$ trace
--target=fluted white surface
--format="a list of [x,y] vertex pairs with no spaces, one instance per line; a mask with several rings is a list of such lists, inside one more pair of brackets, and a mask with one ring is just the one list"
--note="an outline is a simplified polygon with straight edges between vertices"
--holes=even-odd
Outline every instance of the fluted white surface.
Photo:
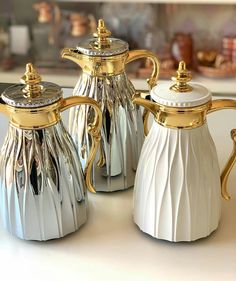
[[207,236],[217,228],[219,222],[221,206],[220,195],[220,174],[215,146],[208,130],[207,125],[197,128],[189,130],[181,130],[165,128],[154,122],[150,131],[144,143],[141,154],[136,175],[134,197],[134,220],[141,230],[149,234],[154,237],[171,241],[192,241]]

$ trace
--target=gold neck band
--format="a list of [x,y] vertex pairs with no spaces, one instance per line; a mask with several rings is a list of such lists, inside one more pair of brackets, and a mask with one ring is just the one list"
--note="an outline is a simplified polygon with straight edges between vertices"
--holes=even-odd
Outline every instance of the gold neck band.
[[7,105],[5,111],[9,117],[11,125],[18,128],[27,130],[40,129],[46,128],[56,124],[61,119],[60,112],[60,106],[61,102],[60,100],[57,102],[43,107],[35,108],[18,108]]
[[210,102],[208,103],[203,105],[190,108],[185,108],[169,107],[157,104],[159,107],[159,109],[155,116],[155,120],[161,125],[168,128],[183,129],[190,129],[199,127],[205,124],[207,111],[209,110],[211,104]]

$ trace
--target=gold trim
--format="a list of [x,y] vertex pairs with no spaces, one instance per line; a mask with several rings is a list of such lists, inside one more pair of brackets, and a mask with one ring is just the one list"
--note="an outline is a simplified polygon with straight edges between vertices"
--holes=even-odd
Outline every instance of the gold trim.
[[66,98],[62,100],[61,108],[61,112],[73,106],[85,104],[92,106],[94,108],[95,116],[93,124],[89,124],[88,127],[88,131],[91,135],[92,139],[92,143],[90,153],[87,160],[84,173],[85,173],[85,177],[86,185],[89,191],[95,193],[95,189],[92,184],[91,179],[91,175],[93,162],[95,158],[98,147],[100,143],[101,138],[101,134],[100,132],[102,124],[102,112],[99,105],[96,101],[88,97],[75,96],[67,98]]
[[62,58],[65,58],[75,62],[76,63],[82,68],[83,72],[84,72],[92,76],[100,77],[117,75],[124,72],[126,60],[127,60],[128,54],[127,52],[117,55],[105,57],[93,56],[86,55],[78,53],[76,49],[64,48],[61,53]]
[[108,48],[110,45],[110,40],[109,42],[108,38],[111,34],[111,32],[106,28],[105,23],[103,19],[99,19],[98,23],[97,32],[92,35],[96,38],[97,38],[97,42],[96,40],[95,45],[98,49]]
[[32,63],[28,63],[27,65],[26,63],[26,71],[24,75],[21,79],[21,82],[26,85],[24,89],[23,88],[24,95],[25,97],[34,98],[40,96],[41,92],[41,86],[38,84],[42,81],[41,77],[33,66]]
[[144,135],[147,136],[149,132],[148,123],[148,121],[150,113],[145,107],[143,113],[142,119],[143,118],[144,131]]
[[187,82],[191,81],[192,77],[191,73],[186,69],[186,65],[184,61],[180,61],[179,64],[177,72],[177,76],[172,78],[173,81],[176,81],[176,84],[172,85],[170,88],[170,90],[172,90],[176,92],[183,93],[189,92],[193,90],[193,89],[189,84],[188,86]]
[[[223,198],[229,201],[230,197],[227,190],[227,184],[230,173],[236,161],[236,129],[232,129],[234,130],[231,130],[231,137],[233,141],[233,149],[229,159],[226,164],[221,174],[221,193]],[[216,100],[212,101],[212,103],[211,107],[208,111],[208,113],[211,113],[219,110],[228,109],[236,109],[236,100],[226,99],[218,99],[220,100]]]
[[231,130],[231,137],[233,141],[233,149],[229,159],[224,168],[221,174],[221,193],[223,198],[229,201],[230,197],[227,190],[227,184],[229,175],[236,161],[236,129],[232,129],[234,130]]
[[198,106],[190,108],[166,107],[168,106],[159,105],[159,113],[158,111],[155,117],[155,120],[161,125],[168,128],[181,129],[191,129],[199,127],[206,123],[206,118],[207,110],[210,108],[211,104],[210,102],[203,105]]
[[236,109],[236,100],[228,99],[217,99],[219,100],[214,100],[213,99],[212,104],[210,108],[208,111],[208,113],[211,113],[219,110],[228,109]]
[[[186,108],[170,107],[166,106],[141,98],[141,94],[137,92],[137,94],[133,96],[133,102],[142,106],[143,106],[154,115],[155,120],[161,125],[168,128],[181,129],[190,129],[199,127],[203,125],[206,121],[206,116],[207,112],[211,106],[211,102],[198,106],[190,108]],[[148,133],[148,127],[147,129],[148,121],[148,116],[146,112],[145,114],[144,124],[145,128],[145,133]]]
[[100,143],[99,149],[100,153],[100,156],[98,161],[97,164],[98,167],[103,167],[106,163],[105,153],[101,142]]
[[[171,107],[166,106],[141,98],[144,94],[141,92],[137,92],[133,97],[133,102],[140,105],[145,107],[147,110],[153,114],[156,121],[161,125],[165,127],[171,128],[182,129],[189,129],[199,127],[203,125],[206,121],[206,114],[214,112],[219,110],[228,109],[236,109],[236,100],[224,99],[209,101],[208,103],[198,106],[189,108]],[[145,111],[143,116],[144,124],[145,135],[149,134],[148,133],[148,113],[149,112]]]
[[153,65],[153,70],[151,76],[147,81],[148,84],[150,89],[151,89],[155,86],[158,79],[159,74],[160,64],[158,59],[156,55],[150,51],[144,50],[134,50],[128,52],[128,56],[126,62],[126,64],[138,59],[145,58],[146,58],[150,59]]
[[5,111],[4,109],[5,114],[9,117],[10,121],[11,124],[16,127],[22,129],[42,129],[54,125],[61,119],[59,107],[62,99],[57,102],[43,107],[33,108],[19,108],[7,105],[5,105]]

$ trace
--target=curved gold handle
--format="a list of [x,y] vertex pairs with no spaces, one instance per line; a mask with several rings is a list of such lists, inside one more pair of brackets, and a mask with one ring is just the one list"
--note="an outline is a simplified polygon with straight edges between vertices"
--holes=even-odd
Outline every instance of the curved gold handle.
[[[227,183],[229,175],[236,161],[236,129],[232,129],[234,130],[231,130],[231,137],[234,143],[233,150],[230,157],[223,170],[221,174],[221,191],[222,197],[225,199],[229,201],[230,197],[227,191]],[[217,111],[225,109],[236,109],[236,100],[228,99],[220,99],[218,100],[213,100],[211,106],[207,112],[207,113],[211,113]]]
[[232,129],[234,130],[231,130],[231,137],[233,141],[233,149],[230,157],[221,175],[221,193],[223,198],[229,201],[230,197],[227,190],[227,183],[229,175],[236,161],[236,129]]
[[207,112],[207,113],[211,113],[217,111],[225,109],[236,109],[236,100],[228,99],[219,99],[217,100],[213,100],[209,109]]
[[[147,50],[132,50],[134,51],[129,51],[128,56],[126,62],[126,64],[135,60],[142,58],[149,58],[151,61],[153,65],[153,70],[151,76],[147,81],[148,84],[150,89],[151,89],[155,86],[158,79],[160,66],[159,60],[155,54]],[[145,137],[148,133],[148,122],[149,112],[145,107],[143,114],[144,131]]]
[[142,115],[143,121],[144,131],[144,135],[147,136],[149,132],[148,125],[148,120],[150,113],[146,108],[145,108],[143,112],[143,117]]
[[150,78],[146,80],[151,90],[154,86],[155,86],[158,79],[159,73],[160,65],[159,61],[157,57],[153,52],[146,50],[134,50],[128,52],[128,56],[126,60],[126,64],[138,59],[143,58],[149,58],[151,61],[153,65],[153,70]]
[[147,91],[137,91],[136,94],[133,95],[132,99],[133,103],[140,105],[144,107],[143,115],[144,133],[146,137],[149,131],[148,126],[148,122],[149,114],[151,111],[155,118],[159,110],[159,106],[155,103],[145,98],[148,94]]
[[94,100],[92,98],[86,97],[73,96],[68,98],[62,99],[62,102],[60,110],[63,111],[73,106],[80,105],[89,105],[93,107],[95,112],[95,116],[93,124],[89,124],[88,127],[88,131],[92,137],[92,142],[91,151],[88,157],[84,172],[85,174],[85,179],[86,185],[89,191],[94,193],[96,192],[91,182],[91,175],[92,167],[100,141],[101,137],[101,133],[100,132],[102,124],[102,113],[99,104]]
[[148,121],[149,113],[151,112],[154,116],[155,118],[157,115],[159,110],[159,106],[155,103],[151,101],[144,98],[143,99],[143,94],[145,97],[145,93],[139,92],[135,92],[137,93],[133,95],[132,99],[133,103],[140,105],[144,107],[145,107],[143,115],[144,130],[145,136],[148,134]]
[[[143,118],[144,132],[144,133],[146,137],[149,131],[148,126],[148,120],[150,111],[146,108],[144,108],[143,113],[142,120]],[[137,97],[145,99],[148,97],[146,96],[150,96],[150,91],[148,90],[136,90],[136,94],[131,98],[137,98]]]

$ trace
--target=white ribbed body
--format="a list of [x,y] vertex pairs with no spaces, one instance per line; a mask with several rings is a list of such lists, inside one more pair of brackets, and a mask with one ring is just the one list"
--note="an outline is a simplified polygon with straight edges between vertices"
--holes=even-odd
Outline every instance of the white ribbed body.
[[207,236],[217,228],[219,222],[221,209],[220,190],[220,173],[215,145],[210,135],[207,125],[198,128],[187,130],[164,128],[155,121],[144,143],[140,157],[135,181],[134,202],[134,220],[141,230],[156,238],[175,242],[180,241],[192,241]]

